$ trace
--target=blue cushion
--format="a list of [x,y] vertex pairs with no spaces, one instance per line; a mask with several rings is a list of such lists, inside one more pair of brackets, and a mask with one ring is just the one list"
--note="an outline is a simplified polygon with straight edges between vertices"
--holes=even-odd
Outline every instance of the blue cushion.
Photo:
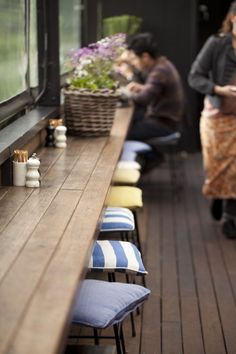
[[123,151],[120,158],[121,161],[135,161],[137,157],[137,153],[132,151],[127,151],[123,150]]
[[127,208],[117,207],[109,207],[107,208],[106,208],[105,212],[100,229],[100,231],[104,232],[119,231],[132,231],[135,229],[135,225],[133,213]]
[[141,254],[135,245],[130,242],[123,241],[107,240],[99,240],[95,242],[92,254],[90,260],[89,265],[89,269],[95,270],[106,271],[111,272],[116,271],[128,273],[134,273],[140,275],[147,274],[142,261]]
[[106,328],[122,321],[129,313],[133,311],[147,299],[150,293],[150,290],[140,285],[115,282],[109,282],[91,279],[87,279],[82,282],[75,306],[72,322],[81,325],[97,328]]
[[124,144],[123,150],[127,152],[130,151],[130,152],[134,152],[138,153],[139,152],[143,152],[152,150],[151,146],[148,144],[140,141],[132,140],[126,140]]

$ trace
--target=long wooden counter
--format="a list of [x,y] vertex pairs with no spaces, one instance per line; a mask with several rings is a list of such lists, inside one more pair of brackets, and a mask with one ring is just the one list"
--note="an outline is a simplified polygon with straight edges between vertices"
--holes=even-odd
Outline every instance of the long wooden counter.
[[52,354],[61,352],[68,331],[73,305],[78,289],[79,281],[84,277],[93,243],[96,236],[106,196],[108,192],[114,170],[118,161],[131,119],[132,108],[117,109],[114,125],[110,137],[86,138],[69,137],[67,149],[42,148],[40,152],[42,180],[41,188],[35,189],[20,187],[0,188],[0,354]]

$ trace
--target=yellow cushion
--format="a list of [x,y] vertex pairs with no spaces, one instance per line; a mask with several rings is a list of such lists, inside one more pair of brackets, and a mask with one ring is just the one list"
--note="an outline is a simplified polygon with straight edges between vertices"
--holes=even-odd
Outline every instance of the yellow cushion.
[[141,170],[141,165],[136,161],[119,161],[117,164],[117,168],[128,169],[134,169]]
[[138,181],[140,177],[140,173],[138,170],[134,169],[128,169],[120,168],[116,168],[115,172],[113,176],[113,182],[115,183],[119,183],[126,184],[124,183],[131,184],[136,184]]
[[114,206],[125,207],[130,209],[134,209],[138,207],[142,207],[143,206],[142,197],[142,190],[139,188],[131,186],[112,186],[110,189],[108,196],[106,200],[106,205],[109,206]]

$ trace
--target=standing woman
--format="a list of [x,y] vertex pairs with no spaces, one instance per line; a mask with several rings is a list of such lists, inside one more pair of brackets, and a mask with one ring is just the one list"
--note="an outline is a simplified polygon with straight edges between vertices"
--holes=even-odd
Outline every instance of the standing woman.
[[236,0],[231,5],[218,34],[210,36],[206,42],[192,65],[188,80],[190,86],[199,92],[205,95],[203,111],[201,112],[200,129],[204,166],[206,173],[206,178],[203,187],[203,194],[208,197],[212,197],[211,211],[214,218],[219,221],[223,215],[222,226],[222,230],[226,237],[231,238],[236,238]]

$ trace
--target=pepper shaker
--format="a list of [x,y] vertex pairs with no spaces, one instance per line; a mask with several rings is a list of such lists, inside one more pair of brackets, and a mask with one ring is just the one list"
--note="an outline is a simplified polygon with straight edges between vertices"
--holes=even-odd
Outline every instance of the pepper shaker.
[[55,127],[51,125],[50,125],[46,128],[47,134],[45,141],[45,146],[49,147],[53,147],[54,145],[54,135]]

